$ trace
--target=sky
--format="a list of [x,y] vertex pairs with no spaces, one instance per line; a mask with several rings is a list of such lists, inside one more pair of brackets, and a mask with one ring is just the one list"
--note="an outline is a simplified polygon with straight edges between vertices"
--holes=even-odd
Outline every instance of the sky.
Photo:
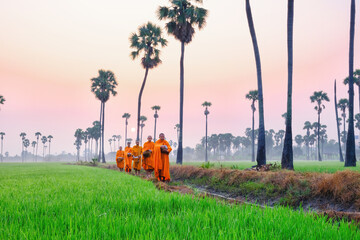
[[[145,71],[140,64],[140,58],[134,61],[130,58],[129,37],[141,25],[150,21],[162,27],[169,45],[161,50],[162,65],[150,70],[142,101],[142,114],[148,118],[144,128],[144,136],[153,135],[154,118],[151,106],[160,105],[157,133],[164,132],[167,139],[175,141],[176,135],[175,125],[179,120],[179,76],[180,42],[165,33],[165,22],[157,20],[156,11],[159,6],[169,6],[168,0],[137,0],[129,1],[107,0],[65,0],[61,1],[47,0],[0,0],[0,93],[6,100],[0,111],[0,131],[5,132],[4,150],[13,155],[21,153],[21,141],[19,134],[24,131],[31,142],[35,139],[35,132],[53,136],[52,153],[68,152],[75,153],[74,134],[77,128],[87,129],[99,117],[100,103],[90,91],[90,79],[97,76],[99,68],[113,71],[118,82],[117,95],[106,102],[105,123],[105,141],[115,134],[124,136],[125,124],[121,116],[126,112],[130,113],[128,137],[135,139],[135,133],[129,129],[136,127],[137,98]],[[197,30],[194,39],[185,49],[184,146],[194,147],[205,134],[205,118],[202,103],[209,100],[212,104],[209,117],[209,134],[230,132],[235,136],[243,135],[246,128],[251,126],[251,103],[245,99],[246,92],[257,88],[256,69],[252,45],[246,18],[245,1],[225,0],[204,0],[203,7],[209,11],[206,27],[202,31]],[[336,139],[336,131],[333,86],[334,80],[338,79],[338,99],[346,97],[347,89],[342,83],[348,72],[350,1],[328,0],[295,0],[294,26],[293,124],[293,136],[306,133],[302,129],[305,121],[315,122],[318,118],[309,97],[315,91],[323,90],[328,93],[330,100],[322,114],[322,124],[327,125],[329,138]],[[264,95],[265,129],[285,129],[284,120],[281,116],[286,110],[287,82],[287,44],[286,39],[287,1],[251,0],[254,22],[259,46],[262,66]],[[355,68],[359,68],[359,22],[357,15],[355,41]],[[355,113],[358,112],[358,97],[356,88],[355,93]],[[104,151],[110,151],[110,146],[106,143]],[[257,111],[254,125],[258,125]],[[359,12],[359,1],[355,1]]]

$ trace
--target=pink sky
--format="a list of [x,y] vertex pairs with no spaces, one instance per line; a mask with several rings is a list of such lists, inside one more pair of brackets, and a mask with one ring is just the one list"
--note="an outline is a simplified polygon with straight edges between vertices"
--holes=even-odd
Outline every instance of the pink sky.
[[[132,116],[128,127],[135,127],[138,92],[144,73],[139,60],[132,61],[129,56],[130,51],[128,37],[143,23],[151,21],[163,27],[164,23],[157,20],[155,13],[158,6],[169,4],[166,0],[137,0],[124,2],[112,0],[96,1],[80,1],[15,0],[1,2],[0,13],[0,88],[0,93],[7,99],[0,112],[0,131],[6,132],[4,149],[12,155],[21,153],[20,132],[26,132],[30,141],[35,139],[34,133],[38,131],[44,134],[54,136],[52,148],[54,153],[65,151],[74,153],[74,133],[77,128],[87,129],[98,118],[100,105],[90,90],[90,79],[97,76],[98,69],[113,70],[119,83],[117,96],[110,99],[106,106],[105,140],[114,134],[124,135],[124,121],[121,117],[124,112],[129,112]],[[230,132],[236,135],[243,135],[246,128],[251,126],[251,115],[250,102],[245,99],[245,95],[249,90],[256,89],[256,71],[252,46],[245,13],[245,1],[229,1],[205,0],[203,6],[209,10],[208,24],[201,32],[197,31],[194,40],[185,50],[185,97],[184,120],[184,145],[194,147],[204,135],[204,117],[201,102],[212,101],[209,118],[209,134]],[[305,121],[316,122],[316,113],[308,97],[315,91],[325,90],[332,101],[327,103],[322,118],[328,129],[329,138],[335,139],[336,135],[333,96],[333,80],[338,79],[338,98],[345,97],[347,90],[341,83],[348,71],[348,50],[350,1],[326,0],[303,0],[295,2],[294,43],[293,134],[304,134],[302,128]],[[286,108],[287,74],[286,27],[287,1],[252,0],[253,15],[260,49],[263,72],[266,129],[284,129],[284,121],[281,116]],[[149,72],[148,81],[143,96],[142,114],[148,117],[143,135],[152,134],[154,121],[151,106],[160,105],[158,132],[164,132],[169,140],[176,140],[174,125],[178,123],[179,107],[179,71],[180,43],[165,34],[170,43],[164,48],[161,56],[163,64]],[[359,68],[359,44],[355,44],[355,67]],[[356,21],[355,43],[359,43],[359,14]],[[355,99],[355,111],[358,111],[357,93]],[[130,137],[135,138],[135,134],[130,132]],[[360,9],[357,0],[358,14]],[[106,152],[110,147],[106,144]]]

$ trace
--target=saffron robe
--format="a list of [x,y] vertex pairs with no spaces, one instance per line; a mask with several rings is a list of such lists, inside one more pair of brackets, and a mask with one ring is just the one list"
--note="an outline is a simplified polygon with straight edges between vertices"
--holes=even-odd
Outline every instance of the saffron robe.
[[160,139],[156,141],[154,148],[154,155],[155,172],[155,176],[160,180],[170,181],[170,177],[169,166],[170,166],[169,161],[169,155],[164,153],[162,153],[160,147],[165,144],[168,148],[168,152],[170,153],[172,149],[168,142],[165,140]]
[[131,168],[132,162],[132,156],[133,155],[129,156],[128,155],[129,152],[131,155],[132,151],[132,148],[130,147],[126,147],[125,150],[125,168],[126,172],[131,172],[132,166]]
[[141,169],[141,161],[142,151],[142,147],[140,146],[135,145],[135,147],[134,145],[132,149],[133,161],[133,168],[140,171]]
[[124,168],[125,162],[125,152],[121,150],[118,150],[116,154],[116,159],[117,167],[120,168]]
[[143,154],[145,151],[151,150],[151,154],[150,157],[146,158],[143,157],[142,161],[142,165],[145,170],[153,170],[154,168],[154,162],[153,158],[154,150],[155,143],[150,141],[151,142],[147,141],[144,145],[142,150]]

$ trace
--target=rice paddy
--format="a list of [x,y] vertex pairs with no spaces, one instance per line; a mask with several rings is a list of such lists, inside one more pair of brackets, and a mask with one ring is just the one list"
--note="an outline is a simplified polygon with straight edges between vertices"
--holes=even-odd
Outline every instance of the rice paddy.
[[152,182],[145,181],[139,178],[114,171],[98,168],[50,163],[41,164],[1,164],[0,169],[0,239],[360,239],[360,234],[355,225],[342,222],[331,223],[323,217],[317,217],[313,214],[281,207],[263,209],[253,205],[231,205],[212,199],[197,198],[191,195],[181,195],[177,193],[167,193],[156,189]]

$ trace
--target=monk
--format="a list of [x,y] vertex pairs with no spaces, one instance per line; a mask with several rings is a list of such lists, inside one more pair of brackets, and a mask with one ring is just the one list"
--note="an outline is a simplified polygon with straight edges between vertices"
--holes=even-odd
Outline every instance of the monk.
[[[144,143],[142,150],[143,155],[142,164],[142,165],[144,169],[147,173],[147,177],[149,178],[154,170],[154,166],[153,155],[155,143],[153,142],[152,141],[152,137],[150,134],[147,139],[148,141]],[[146,157],[145,156],[145,155],[150,155]],[[144,152],[146,152],[145,154],[144,156]]]
[[120,145],[119,149],[116,154],[116,160],[117,166],[121,172],[124,170],[125,153],[126,152],[122,151],[122,147]]
[[132,149],[133,161],[133,167],[135,171],[135,174],[138,175],[140,174],[141,166],[141,162],[142,148],[143,147],[139,146],[139,139],[138,141],[137,139],[135,147],[134,145]]
[[159,138],[160,139],[156,141],[154,148],[154,153],[155,173],[155,177],[157,177],[159,181],[170,181],[170,176],[169,165],[170,167],[169,160],[169,153],[170,153],[172,149],[168,142],[165,139],[165,135],[162,133],[160,133]]
[[131,172],[132,168],[132,148],[130,146],[131,142],[127,142],[127,147],[125,149],[125,171],[129,173]]

